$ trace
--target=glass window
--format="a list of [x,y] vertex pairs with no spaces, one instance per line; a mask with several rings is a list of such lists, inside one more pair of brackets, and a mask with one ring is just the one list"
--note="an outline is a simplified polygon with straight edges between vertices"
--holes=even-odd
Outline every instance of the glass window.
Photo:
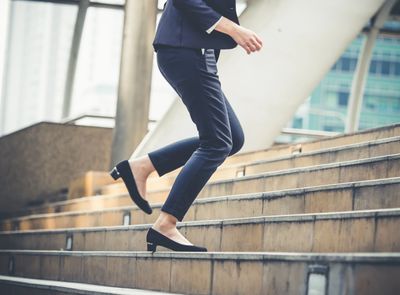
[[79,53],[73,92],[71,107],[71,117],[84,113],[114,116],[115,114],[118,88],[119,70],[121,52],[123,23],[123,10],[90,7],[87,12]]
[[58,121],[61,115],[68,61],[77,10],[77,6],[51,3],[24,1],[11,1],[10,33],[6,60],[8,61],[5,70],[5,75],[2,114],[4,122],[3,131],[8,133],[43,120],[53,120]]
[[342,59],[339,59],[336,63],[336,69],[337,71],[341,71],[342,67]]
[[326,94],[325,101],[325,105],[331,108],[335,108],[336,106],[337,97],[337,93],[335,92],[329,92]]
[[393,107],[393,111],[396,112],[400,112],[400,97],[396,97],[395,99],[394,97],[394,101],[392,105]]
[[353,71],[351,72],[355,71],[357,63],[357,58],[351,58],[350,61],[350,71]]
[[348,102],[349,94],[350,93],[341,91],[339,92],[338,93],[338,105],[341,106],[347,106]]
[[357,59],[353,57],[342,57],[341,60],[341,70],[346,72],[350,72],[354,71],[356,67]]
[[396,76],[400,76],[400,62],[395,62],[394,65],[394,73]]
[[293,128],[299,128],[299,129],[303,127],[303,118],[299,117],[295,117],[293,121]]
[[373,74],[377,74],[378,72],[378,62],[376,60],[372,60],[370,65],[369,72],[369,73]]
[[375,110],[377,107],[377,101],[379,98],[372,96],[368,95],[366,96],[365,97],[365,108],[369,110]]
[[345,71],[350,71],[350,58],[346,57],[345,57],[343,58],[342,59],[342,70]]
[[390,62],[388,61],[382,61],[381,64],[381,73],[384,75],[389,75],[390,73]]

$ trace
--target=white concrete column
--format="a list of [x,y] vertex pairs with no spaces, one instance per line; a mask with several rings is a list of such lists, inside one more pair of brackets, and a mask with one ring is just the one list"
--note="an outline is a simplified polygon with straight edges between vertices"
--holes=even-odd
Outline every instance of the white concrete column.
[[148,131],[148,123],[153,59],[154,51],[152,45],[156,27],[157,5],[157,0],[137,0],[133,1],[126,1],[125,10],[123,37],[117,108],[113,137],[111,163],[110,168],[119,161],[129,157]]
[[82,35],[87,11],[89,7],[90,1],[88,0],[80,0],[79,6],[75,24],[72,42],[70,52],[67,74],[66,82],[65,87],[63,107],[62,115],[62,119],[66,119],[70,114],[72,95],[73,88],[76,71],[77,62]]

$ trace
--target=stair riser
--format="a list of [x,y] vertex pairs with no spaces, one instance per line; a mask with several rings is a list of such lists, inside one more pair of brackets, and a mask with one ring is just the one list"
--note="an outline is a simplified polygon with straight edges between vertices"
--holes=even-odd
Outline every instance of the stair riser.
[[[344,136],[337,138],[327,138],[327,139],[314,142],[305,143],[301,143],[302,148],[302,152],[308,152],[348,145],[351,144],[359,143],[373,140],[386,138],[400,135],[400,126],[394,126],[396,127],[389,128],[385,130],[384,129],[363,133],[355,134],[348,136]],[[241,163],[251,161],[255,161],[261,159],[270,159],[284,156],[292,154],[292,149],[293,145],[277,148],[272,148],[268,150],[249,153],[238,154],[232,157],[228,157],[224,163],[227,164]]]
[[[368,217],[356,218],[345,218],[341,216],[328,219],[316,220],[311,216],[284,218],[279,221],[255,221],[251,223],[223,224],[219,223],[180,227],[180,231],[194,244],[204,245],[210,251],[258,251],[301,252],[389,252],[400,251],[400,236],[397,231],[400,226],[400,215],[374,217],[374,214],[369,214]],[[103,251],[107,250],[120,251],[146,251],[146,238],[147,228],[142,227],[134,230],[121,229],[90,231],[77,231],[73,233],[73,250],[82,251]],[[0,236],[0,244],[3,249],[27,249],[44,250],[51,249],[58,250],[66,247],[67,232],[55,232],[6,235]],[[168,249],[158,248],[163,251]]]
[[[209,258],[201,259],[170,258],[119,256],[39,255],[14,254],[15,268],[15,275],[27,277],[87,283],[136,288],[149,289],[180,293],[225,295],[240,294],[248,295],[251,289],[251,294],[307,294],[308,273],[311,265],[316,265],[313,261],[246,260],[232,259],[213,259]],[[388,263],[348,262],[320,261],[317,264],[327,266],[328,295],[349,294],[361,294],[365,295],[380,294],[392,295],[400,288],[400,266],[398,262]],[[1,273],[6,275],[9,255],[0,255]]]
[[[328,184],[377,179],[400,176],[400,157],[388,160],[381,160],[370,163],[357,163],[350,165],[313,170],[302,170],[295,172],[284,174],[270,174],[258,177],[243,178],[239,178],[233,181],[222,181],[214,183],[208,183],[199,194],[197,198],[220,196],[246,193],[270,191]],[[76,202],[69,202],[41,208],[31,211],[32,214],[50,213],[57,212],[93,210],[107,208],[133,205],[133,202],[127,194],[106,198],[90,198]],[[148,192],[146,197],[149,202],[154,203],[164,202],[168,196],[169,190]]]
[[[237,194],[266,191],[271,191],[285,189],[298,188],[328,184],[332,184],[356,181],[378,179],[390,177],[395,177],[400,175],[400,158],[389,161],[384,160],[366,164],[357,164],[346,166],[306,171],[308,170],[302,170],[294,173],[270,175],[248,179],[238,179],[232,182],[223,182],[211,183],[205,186],[203,190],[200,192],[199,197],[217,196]],[[159,194],[154,197],[160,198]]]
[[[397,153],[399,150],[395,141],[390,143],[390,137],[399,136],[400,126],[393,126],[388,128],[381,128],[378,130],[365,133],[361,135],[352,135],[349,137],[355,139],[348,141],[348,144],[357,144],[365,145],[369,141],[364,141],[358,142],[358,136],[364,137],[368,134],[372,134],[370,139],[378,139],[389,140],[386,144],[385,142],[378,143],[373,141],[362,148],[364,150],[359,152],[358,158],[367,156],[372,157],[384,154]],[[296,155],[295,159],[289,161],[285,160],[272,161],[269,165],[266,165],[266,171],[271,171],[279,169],[282,167],[302,167],[306,165],[314,165],[317,163],[322,163],[341,160],[352,159],[356,156],[353,152],[354,148],[343,146],[337,146],[340,148],[344,147],[344,150],[334,152],[326,152],[319,150],[312,156],[304,156],[304,153]],[[265,151],[255,152],[247,154],[237,154],[226,159],[222,167],[215,172],[211,179],[222,171],[227,165],[234,164],[230,162],[239,162],[243,160],[241,164],[253,161],[258,161],[261,159],[267,160],[270,158],[263,156]],[[163,187],[171,187],[175,179],[175,174],[179,173],[180,169],[178,169],[173,172],[161,178],[155,172],[151,174],[148,183],[148,188],[153,189],[152,181]],[[32,214],[56,212],[54,208],[48,208],[46,206],[37,208],[27,209],[18,213],[19,216]],[[115,193],[115,188],[120,186],[119,191],[126,193],[126,190],[120,178],[115,184],[104,187],[105,194]],[[267,151],[273,152],[276,157],[281,156],[291,156],[290,154],[286,155],[281,155],[275,152],[283,148],[274,148]],[[303,151],[316,151],[312,150],[308,150],[305,146],[310,145],[314,145],[317,143],[303,143]],[[325,144],[333,139],[327,141],[323,140],[325,148],[332,148]],[[237,168],[234,173],[230,171],[230,176],[235,176],[237,172]],[[331,159],[325,153],[330,153]],[[388,138],[385,135],[393,135]],[[286,163],[281,166],[282,161]],[[366,149],[369,150],[367,154]],[[174,177],[169,177],[171,175]]]
[[[341,150],[334,152],[328,152],[305,156],[298,156],[293,158],[263,163],[263,164],[250,164],[237,167],[221,167],[221,169],[217,169],[211,177],[209,181],[214,181],[231,178],[235,178],[240,172],[245,171],[245,175],[253,175],[259,173],[267,172],[310,166],[360,159],[400,153],[400,142],[389,142],[389,143],[373,145],[369,145],[362,147]],[[177,175],[181,169],[178,169],[173,172],[163,177],[150,177],[147,183],[148,190],[164,190],[170,188],[174,182]],[[126,186],[122,183],[113,185],[105,186],[101,189],[101,194],[106,194],[127,193]]]
[[[262,198],[261,196],[247,199],[228,198],[220,201],[210,202],[195,202],[185,216],[185,221],[196,220],[219,219],[286,214],[295,214],[360,210],[364,210],[384,208],[395,208],[400,207],[400,199],[398,195],[400,188],[400,183],[392,183],[373,186],[366,186],[356,187],[348,186],[336,189],[328,189],[317,191],[307,191],[288,194],[275,198]],[[1,226],[2,230],[11,230],[16,228],[20,230],[66,228],[77,227],[89,227],[123,225],[123,215],[129,212],[131,217],[131,224],[141,224],[154,223],[160,212],[160,207],[153,207],[153,214],[148,215],[135,208],[130,210],[124,209],[114,211],[100,211],[90,214],[86,213],[70,215],[64,215],[27,219],[5,222]]]
[[[238,167],[221,167],[221,169],[217,169],[210,179],[210,181],[214,181],[223,179],[234,178],[242,171],[245,170],[245,175],[252,175],[258,173],[274,171],[302,167],[352,160],[394,154],[400,152],[400,142],[396,141],[397,142],[388,142],[388,143],[367,145],[362,147],[352,148],[335,151],[329,151],[312,155],[300,155],[292,158],[266,162],[262,164],[254,164],[242,165]],[[166,189],[172,186],[177,175],[181,169],[178,169],[163,177],[152,177],[148,179],[147,186],[148,190],[157,190]],[[102,194],[109,194],[117,192],[126,192],[126,188],[122,182],[120,186],[105,186],[101,191]]]

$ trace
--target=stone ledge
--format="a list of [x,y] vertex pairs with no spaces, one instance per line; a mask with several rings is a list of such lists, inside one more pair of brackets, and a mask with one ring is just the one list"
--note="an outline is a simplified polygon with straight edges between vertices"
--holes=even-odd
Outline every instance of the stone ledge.
[[14,285],[34,288],[38,289],[65,292],[67,293],[74,292],[73,294],[93,295],[103,294],[128,295],[164,295],[173,294],[180,295],[177,293],[169,293],[146,290],[123,288],[105,286],[82,283],[68,282],[58,281],[39,279],[34,279],[21,277],[7,276],[0,275],[0,284],[4,283],[8,285]]
[[283,252],[186,252],[164,251],[157,251],[153,253],[148,251],[69,251],[47,250],[16,250],[0,249],[0,255],[24,255],[53,256],[57,255],[64,256],[77,256],[81,257],[90,256],[113,257],[157,258],[176,259],[226,260],[269,261],[284,261],[327,262],[341,262],[350,263],[354,262],[373,263],[384,263],[395,264],[400,263],[400,253],[381,252],[383,253],[367,252],[355,253],[351,252],[345,253],[305,253]]
[[[321,220],[351,219],[370,218],[400,217],[400,208],[390,208],[388,209],[360,210],[356,211],[332,212],[316,213],[263,216],[222,219],[210,220],[203,220],[179,222],[177,224],[177,228],[203,226],[221,226],[254,224],[269,223],[292,222],[309,222]],[[152,224],[135,224],[137,225],[90,227],[73,228],[61,229],[44,229],[20,231],[8,231],[0,232],[0,235],[6,236],[12,234],[35,234],[58,233],[96,232],[126,231],[137,230],[145,230],[151,227]]]

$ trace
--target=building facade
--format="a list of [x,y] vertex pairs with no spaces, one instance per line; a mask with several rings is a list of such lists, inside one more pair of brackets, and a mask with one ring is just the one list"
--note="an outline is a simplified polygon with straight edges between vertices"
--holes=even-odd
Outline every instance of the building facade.
[[[305,102],[298,110],[293,119],[288,123],[289,127],[316,130],[340,132],[344,132],[350,93],[353,77],[361,47],[366,37],[361,33],[349,46]],[[395,123],[400,121],[400,38],[397,36],[381,34],[376,40],[365,88],[360,119],[359,130]]]

